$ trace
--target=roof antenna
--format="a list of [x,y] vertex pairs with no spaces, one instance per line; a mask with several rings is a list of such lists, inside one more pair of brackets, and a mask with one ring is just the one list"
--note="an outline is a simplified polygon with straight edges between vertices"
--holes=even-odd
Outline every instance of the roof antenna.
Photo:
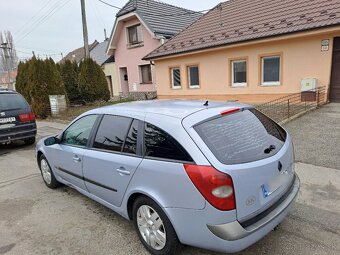
[[204,104],[204,106],[209,106],[209,101],[206,101]]

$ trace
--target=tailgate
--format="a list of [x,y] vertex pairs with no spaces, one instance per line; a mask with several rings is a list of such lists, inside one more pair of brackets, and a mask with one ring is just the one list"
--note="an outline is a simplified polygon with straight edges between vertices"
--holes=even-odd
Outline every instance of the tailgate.
[[294,176],[294,154],[291,139],[284,129],[263,114],[252,108],[247,107],[233,108],[231,107],[227,109],[218,109],[202,111],[189,116],[182,121],[184,127],[214,168],[231,176],[233,180],[236,205],[237,218],[240,222],[250,219],[265,210],[279,200],[289,188]]

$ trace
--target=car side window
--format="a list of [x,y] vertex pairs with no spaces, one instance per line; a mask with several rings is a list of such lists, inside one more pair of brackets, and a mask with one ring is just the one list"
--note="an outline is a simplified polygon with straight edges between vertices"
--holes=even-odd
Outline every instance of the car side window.
[[127,135],[129,131],[132,122],[131,118],[109,115],[105,115],[102,120],[98,129],[93,146],[94,148],[112,151],[117,152],[121,152]]
[[95,122],[97,118],[97,115],[90,115],[83,117],[75,122],[69,127],[64,132],[62,140],[62,144],[72,145],[79,146],[86,146],[92,129]]
[[149,123],[145,123],[144,139],[145,147],[145,156],[158,158],[165,159],[176,160],[180,161],[193,162],[192,158],[178,142],[170,135],[164,131],[157,127]]

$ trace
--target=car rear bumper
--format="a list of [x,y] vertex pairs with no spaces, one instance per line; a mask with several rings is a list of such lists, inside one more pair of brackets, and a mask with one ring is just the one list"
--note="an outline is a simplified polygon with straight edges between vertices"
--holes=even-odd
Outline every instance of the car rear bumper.
[[14,141],[21,140],[33,137],[35,137],[37,133],[37,129],[35,128],[33,128],[33,129],[17,131],[18,132],[11,132],[3,134],[0,133],[0,143],[6,143]]
[[267,214],[263,217],[251,225],[246,227],[242,226],[244,224],[237,222],[239,221],[234,221],[229,223],[218,225],[206,225],[212,233],[222,239],[230,241],[241,239],[255,232],[266,225],[272,221],[282,213],[285,209],[289,207],[296,197],[298,193],[300,185],[299,177],[295,175],[294,183],[292,185],[284,199],[273,209]]
[[173,225],[180,241],[184,244],[220,252],[225,252],[229,253],[238,252],[245,249],[260,240],[270,232],[285,219],[299,190],[300,182],[297,175],[289,193],[279,205],[267,215],[251,225],[243,227],[243,223],[236,221],[236,210],[224,212],[217,210],[207,202],[204,210],[195,210],[175,208],[164,208],[164,209]]

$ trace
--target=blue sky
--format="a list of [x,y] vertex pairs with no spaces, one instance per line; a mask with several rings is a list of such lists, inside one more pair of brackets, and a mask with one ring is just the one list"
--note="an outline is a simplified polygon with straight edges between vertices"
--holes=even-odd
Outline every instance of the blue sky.
[[[82,32],[80,4],[80,0],[10,0],[0,0],[0,31],[7,30],[12,32],[18,55],[22,59],[32,57],[32,50],[41,56],[50,56],[57,60],[61,59],[61,53],[66,54],[70,51],[78,47],[82,46],[83,41]],[[87,20],[88,25],[89,41],[92,42],[95,40],[104,41],[104,28],[106,28],[108,36],[110,35],[117,10],[102,3],[97,0],[86,0]],[[223,0],[163,0],[163,2],[198,11],[212,8]],[[103,0],[116,6],[122,7],[127,1],[120,0]]]

